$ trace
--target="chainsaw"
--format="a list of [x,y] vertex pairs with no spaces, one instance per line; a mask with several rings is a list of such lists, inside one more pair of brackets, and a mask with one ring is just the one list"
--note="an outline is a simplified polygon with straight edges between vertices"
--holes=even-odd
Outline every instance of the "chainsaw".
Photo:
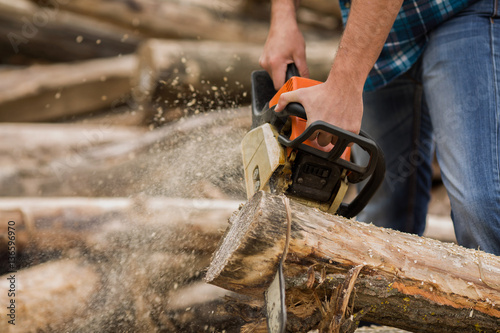
[[[291,199],[332,214],[336,214],[349,218],[356,216],[364,207],[383,181],[385,172],[385,164],[382,152],[376,143],[363,131],[358,135],[322,121],[317,121],[306,127],[307,117],[304,107],[298,103],[289,103],[282,112],[276,112],[275,108],[281,94],[290,91],[319,84],[323,82],[301,77],[295,65],[291,64],[287,66],[286,83],[276,92],[271,78],[266,71],[260,70],[252,72],[252,128],[242,140],[242,151],[247,195],[249,200],[259,190],[283,195]],[[286,321],[286,311],[284,303],[284,287],[283,264],[286,254],[286,247],[275,277],[265,294],[269,332],[284,332]],[[323,147],[309,138],[317,131],[323,131],[332,135],[336,144]],[[349,203],[343,202],[350,184],[364,184],[355,197]],[[357,162],[352,153],[353,147],[362,154],[364,163]]]

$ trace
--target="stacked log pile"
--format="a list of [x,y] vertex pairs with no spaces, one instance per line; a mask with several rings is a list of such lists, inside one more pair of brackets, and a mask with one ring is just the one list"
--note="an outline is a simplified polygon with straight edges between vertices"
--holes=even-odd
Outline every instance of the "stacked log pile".
[[[158,84],[171,91],[168,108],[186,106],[192,99],[183,104],[174,101],[188,98],[176,96],[218,88],[224,89],[223,84],[236,87],[238,91],[221,93],[218,99],[225,99],[224,106],[239,102],[247,87],[249,71],[258,68],[257,60],[267,34],[269,14],[268,4],[260,1],[238,0],[229,1],[103,0],[82,1],[52,0],[0,0],[0,60],[4,65],[0,73],[3,82],[14,82],[0,88],[0,121],[44,121],[86,113],[105,111],[125,105],[129,110],[143,109],[144,96],[153,96]],[[335,39],[338,35],[339,19],[335,7],[324,1],[307,1],[308,5],[300,16],[306,34],[310,40],[320,42]],[[322,70],[327,69],[333,52],[333,47],[323,54]],[[319,25],[314,17],[329,17],[331,21]],[[179,87],[168,88],[177,75]],[[179,40],[192,40],[191,46],[178,44]],[[8,112],[14,108],[19,111],[10,119]],[[147,43],[150,38],[161,39],[160,43]],[[200,48],[211,54],[204,58],[200,54]],[[220,66],[230,72],[227,76],[220,72]],[[184,80],[183,75],[192,73],[191,80]],[[208,65],[212,60],[218,64],[213,67]],[[145,72],[145,64],[153,66]],[[168,45],[157,49],[154,45]],[[199,44],[209,41],[218,43]],[[148,44],[140,50],[142,44]],[[145,117],[152,115],[146,112]]]
[[[239,143],[250,127],[250,72],[259,68],[258,60],[267,33],[270,3],[260,0],[203,1],[199,0],[0,0],[0,240],[0,305],[15,301],[15,326],[4,320],[11,311],[3,306],[0,332],[65,331],[92,332],[140,331],[181,332],[238,332],[262,317],[260,301],[205,283],[203,277],[231,216],[246,199]],[[311,76],[320,80],[326,77],[339,36],[339,12],[334,2],[323,0],[303,0],[298,17],[309,46],[307,50]],[[15,296],[8,295],[11,275],[15,275]]]

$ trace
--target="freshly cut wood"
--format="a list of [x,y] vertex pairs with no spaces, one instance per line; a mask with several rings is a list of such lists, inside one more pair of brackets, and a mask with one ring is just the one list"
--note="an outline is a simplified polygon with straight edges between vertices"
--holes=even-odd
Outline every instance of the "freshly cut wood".
[[[68,327],[76,320],[84,318],[88,315],[87,308],[91,303],[93,296],[97,294],[102,286],[101,277],[91,266],[79,260],[66,260],[42,264],[22,271],[10,272],[0,277],[0,287],[4,292],[0,293],[0,301],[3,306],[2,317],[0,324],[0,331],[5,333],[12,332],[54,331],[68,331]],[[14,291],[9,293],[10,288]],[[7,306],[12,306],[11,310]]]
[[[195,113],[201,111],[233,106],[250,102],[251,87],[250,80],[251,72],[260,69],[258,61],[262,51],[263,44],[214,42],[210,41],[200,42],[161,40],[155,39],[144,43],[138,51],[139,57],[139,64],[134,86],[134,99],[145,108],[150,109],[166,120],[182,116],[186,113]],[[311,43],[307,50],[308,54],[308,61],[311,77],[320,80],[326,79],[338,40],[332,40],[331,42]],[[166,110],[171,110],[169,115]]]
[[61,10],[60,4],[69,2],[60,0],[46,1],[51,7],[41,7],[27,0],[0,0],[0,58],[8,58],[21,54],[38,59],[46,59],[52,61],[69,61],[82,60],[100,57],[111,57],[134,52],[141,39],[137,37],[133,30],[121,27],[81,15]]
[[[105,328],[109,331],[154,331],[160,329],[167,332],[201,332],[206,325],[217,327],[219,331],[241,326],[242,321],[233,315],[223,298],[231,293],[222,289],[199,282],[218,241],[227,225],[228,218],[238,206],[239,202],[214,200],[191,200],[155,198],[120,199],[106,198],[97,199],[79,198],[12,198],[0,200],[0,216],[2,220],[15,222],[18,257],[16,277],[19,286],[27,281],[39,283],[38,271],[50,266],[50,273],[56,277],[49,278],[45,272],[46,282],[38,284],[39,292],[18,288],[29,301],[25,303],[25,298],[16,298],[16,304],[23,307],[23,311],[17,313],[19,321],[30,318],[26,325],[16,325],[16,332],[29,332],[39,330],[97,332]],[[63,292],[73,302],[67,311],[73,310],[73,316],[69,321],[64,311],[56,316],[46,315],[60,308],[52,302],[60,302]],[[55,263],[48,263],[18,270],[25,265],[56,258],[60,260]],[[90,286],[96,286],[91,293],[84,293],[78,289],[87,281]],[[5,239],[6,229],[0,233],[0,239]],[[63,251],[59,256],[51,257],[57,251]],[[54,285],[65,281],[58,290]],[[95,285],[89,275],[99,282]],[[75,278],[72,273],[80,275]]]
[[86,61],[78,63],[74,63],[47,65],[34,65],[26,68],[9,70],[0,72],[0,121],[22,122],[33,121],[42,121],[71,116],[93,111],[115,108],[130,101],[131,85],[131,78],[137,65],[135,54],[126,56]]
[[[346,312],[333,313],[333,318],[342,317],[340,325],[348,325],[361,319],[417,332],[475,332],[479,329],[486,332],[495,332],[500,326],[500,257],[451,244],[385,229],[317,211],[292,201],[290,206],[292,216],[289,248],[284,267],[289,318],[288,329],[292,331],[305,331],[317,327],[330,311],[335,298],[330,299],[335,288],[345,281],[350,272],[355,288]],[[274,276],[277,265],[285,244],[287,225],[287,212],[282,197],[260,192],[236,215],[231,219],[229,228],[214,255],[206,276],[206,281],[236,292],[260,298]],[[356,279],[352,274],[353,270],[360,270]]]

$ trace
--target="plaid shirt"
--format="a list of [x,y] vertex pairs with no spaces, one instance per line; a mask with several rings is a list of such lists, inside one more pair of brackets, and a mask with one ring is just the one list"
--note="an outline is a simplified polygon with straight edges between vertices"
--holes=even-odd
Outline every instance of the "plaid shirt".
[[[405,0],[385,43],[378,59],[368,76],[367,80],[364,87],[365,91],[372,91],[385,85],[400,75],[404,73],[417,61],[426,45],[428,38],[428,33],[438,25],[478,0]],[[347,22],[351,0],[339,0],[344,24]]]

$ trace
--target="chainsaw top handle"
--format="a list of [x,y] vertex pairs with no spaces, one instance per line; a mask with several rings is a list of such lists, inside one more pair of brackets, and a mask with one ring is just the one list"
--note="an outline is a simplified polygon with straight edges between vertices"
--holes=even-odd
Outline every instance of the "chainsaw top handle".
[[285,82],[292,78],[292,77],[296,76],[300,76],[298,69],[294,63],[291,63],[287,65],[286,75]]

